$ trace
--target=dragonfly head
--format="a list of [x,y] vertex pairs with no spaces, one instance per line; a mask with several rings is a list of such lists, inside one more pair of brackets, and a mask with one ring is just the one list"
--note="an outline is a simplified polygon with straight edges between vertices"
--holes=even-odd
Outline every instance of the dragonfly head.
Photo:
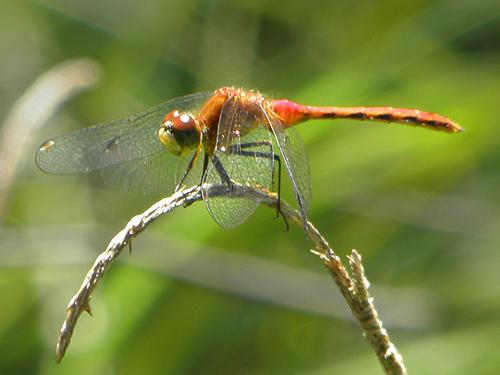
[[199,143],[200,135],[195,118],[190,113],[175,110],[168,113],[164,118],[161,126],[158,132],[158,136],[161,141],[171,153],[178,155],[189,149],[196,147]]

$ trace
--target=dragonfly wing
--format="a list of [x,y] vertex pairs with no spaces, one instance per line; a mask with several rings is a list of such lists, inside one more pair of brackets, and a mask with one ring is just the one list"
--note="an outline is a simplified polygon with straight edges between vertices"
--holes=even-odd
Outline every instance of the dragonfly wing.
[[304,225],[307,221],[307,213],[310,205],[311,197],[311,188],[310,171],[308,159],[302,139],[294,128],[289,128],[285,130],[280,120],[276,117],[270,115],[261,105],[262,112],[273,134],[283,162],[290,180]]
[[119,164],[115,164],[109,167],[98,169],[99,175],[105,184],[111,187],[127,191],[140,192],[144,194],[153,194],[157,193],[170,194],[173,192],[178,182],[178,174],[177,172],[181,165],[183,166],[187,165],[186,160],[191,160],[194,150],[188,154],[181,156],[177,156],[170,153],[166,150],[162,150],[154,154],[151,154],[144,158],[140,159],[132,160]]
[[[172,184],[175,179],[177,165],[179,158],[169,152],[160,141],[157,134],[164,116],[169,112],[175,109],[192,112],[196,112],[201,104],[213,94],[208,92],[190,95],[169,101],[154,107],[140,114],[106,124],[97,125],[60,136],[45,142],[38,151],[36,157],[36,162],[40,169],[50,173],[62,174],[77,173],[86,173],[97,170],[105,182],[110,185],[130,190],[149,192],[165,191],[160,185],[164,183]],[[153,178],[151,182],[143,180],[147,178]],[[141,184],[149,185],[141,188]]]
[[[240,106],[236,98],[231,98],[225,104],[221,112],[218,129],[216,146],[207,170],[205,182],[212,184],[227,184],[223,176],[224,172],[233,181],[243,185],[269,190],[272,189],[274,165],[274,149],[270,133],[265,127],[259,126],[259,119],[254,111],[247,111]],[[245,221],[257,208],[259,201],[254,198],[246,197],[233,197],[230,190],[228,196],[209,196],[208,191],[204,190],[204,196],[208,210],[212,218],[220,225],[225,228],[230,228],[238,225]]]

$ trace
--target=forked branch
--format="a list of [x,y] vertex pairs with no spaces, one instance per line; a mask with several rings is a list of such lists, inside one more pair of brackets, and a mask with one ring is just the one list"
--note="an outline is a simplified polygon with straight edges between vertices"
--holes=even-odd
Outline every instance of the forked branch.
[[[365,276],[360,256],[354,249],[349,259],[350,273],[319,232],[309,221],[304,229],[308,237],[314,244],[315,249],[311,251],[321,258],[331,274],[359,324],[363,334],[366,338],[375,352],[382,366],[387,374],[407,374],[402,358],[383,327],[368,291],[369,284]],[[98,256],[94,264],[88,272],[80,288],[68,305],[65,320],[62,326],[56,348],[56,361],[60,362],[63,357],[68,346],[79,316],[84,311],[90,312],[90,303],[91,294],[107,268],[111,263],[132,240],[136,236],[157,218],[180,206],[187,206],[202,199],[201,188],[197,186],[186,189],[181,189],[172,195],[157,202],[143,213],[132,218],[127,224],[110,242],[106,250]],[[234,197],[246,197],[260,200],[263,204],[276,209],[278,202],[276,195],[272,193],[236,184],[230,193]],[[280,201],[280,210],[286,219],[302,227],[303,223],[300,214],[285,202]],[[212,185],[208,187],[210,196],[227,195],[228,190],[226,185]]]

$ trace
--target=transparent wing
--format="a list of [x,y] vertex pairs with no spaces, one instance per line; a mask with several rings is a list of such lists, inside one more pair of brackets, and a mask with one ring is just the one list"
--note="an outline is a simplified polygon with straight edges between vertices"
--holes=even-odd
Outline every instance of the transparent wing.
[[195,151],[193,151],[183,156],[177,156],[170,153],[166,150],[162,150],[154,154],[151,154],[144,158],[140,159],[132,160],[119,164],[115,164],[108,167],[99,169],[98,172],[101,178],[106,185],[128,191],[140,192],[144,194],[151,194],[158,193],[169,194],[173,192],[179,180],[177,172],[181,166],[187,166],[186,160],[190,160]]
[[36,156],[36,162],[39,168],[46,172],[59,174],[80,173],[85,173],[97,170],[106,184],[127,190],[142,191],[148,193],[164,191],[166,186],[170,187],[174,184],[177,166],[180,159],[169,152],[158,139],[157,132],[165,115],[173,109],[178,109],[183,111],[196,112],[204,101],[210,97],[213,93],[208,92],[194,94],[172,100],[154,107],[140,114],[106,124],[97,125],[66,134],[47,141],[39,149]]
[[[213,184],[227,184],[224,174],[232,181],[249,186],[272,190],[274,161],[274,150],[271,135],[268,130],[259,124],[258,112],[251,110],[247,111],[238,103],[237,99],[229,99],[225,104],[221,112],[218,129],[216,146],[207,170],[205,182]],[[210,197],[207,191],[204,191],[204,196],[209,213],[218,224],[225,228],[230,228],[238,225],[245,221],[255,210],[260,201],[250,198],[237,198],[229,196]]]
[[282,160],[290,180],[304,225],[307,221],[307,213],[310,207],[311,195],[311,184],[309,163],[303,142],[296,130],[292,128],[284,129],[283,125],[278,117],[272,116],[261,106],[262,111],[274,136],[277,147],[281,155]]

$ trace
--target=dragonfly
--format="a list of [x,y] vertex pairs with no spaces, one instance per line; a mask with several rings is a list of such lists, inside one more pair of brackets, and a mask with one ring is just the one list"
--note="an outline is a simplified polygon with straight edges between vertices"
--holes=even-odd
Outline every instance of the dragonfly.
[[[257,197],[243,197],[233,194],[235,183],[257,188],[277,194],[277,212],[279,216],[282,168],[286,171],[293,191],[298,210],[305,225],[311,198],[310,170],[304,144],[293,126],[307,120],[318,119],[350,119],[407,124],[452,133],[459,133],[463,129],[450,119],[438,114],[419,110],[388,107],[323,107],[304,105],[285,99],[270,99],[257,91],[233,87],[223,87],[213,91],[192,94],[171,100],[124,119],[85,128],[48,140],[41,145],[36,155],[36,164],[43,171],[55,174],[64,174],[97,172],[106,185],[130,191],[138,191],[146,194],[157,193],[169,194],[187,186],[199,185],[209,213],[216,223],[225,228],[234,227],[244,222],[256,209],[260,202]],[[216,184],[227,186],[227,194],[212,196],[207,186]]]

